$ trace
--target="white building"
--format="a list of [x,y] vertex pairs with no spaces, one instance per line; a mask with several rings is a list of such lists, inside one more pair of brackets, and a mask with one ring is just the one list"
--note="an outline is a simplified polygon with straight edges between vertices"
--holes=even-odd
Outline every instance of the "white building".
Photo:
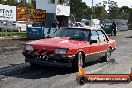
[[70,14],[70,8],[69,1],[71,0],[36,0],[36,9],[39,9],[46,10],[47,13],[46,18],[47,16],[46,22],[46,26],[50,27],[51,26],[54,19],[55,18],[57,18],[58,22],[59,20],[60,26],[65,27],[63,26],[68,26],[68,22]]

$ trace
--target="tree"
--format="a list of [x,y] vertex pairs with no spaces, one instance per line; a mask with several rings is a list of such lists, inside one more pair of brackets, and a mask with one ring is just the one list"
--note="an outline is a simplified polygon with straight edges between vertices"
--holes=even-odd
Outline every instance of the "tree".
[[16,2],[18,1],[15,0],[0,0],[0,4],[13,6],[16,6]]
[[119,11],[118,15],[119,13],[119,18],[122,19],[128,19],[129,17],[129,11],[130,11],[128,6],[121,6],[123,7],[119,8]]
[[107,14],[107,11],[105,10],[105,6],[100,3],[96,4],[96,6],[94,6],[93,18],[98,19],[105,19]]
[[108,4],[109,10],[108,8],[109,15],[109,19],[114,19],[118,18],[118,13],[119,9],[117,3],[118,2],[111,1],[109,0]]
[[[32,7],[35,8],[36,8],[36,0],[32,0]],[[69,0],[67,0],[67,1],[68,1]]]
[[83,10],[83,18],[86,19],[91,19],[92,11],[93,10],[89,7],[88,7],[84,9]]
[[4,4],[4,0],[0,0],[0,4]]
[[16,0],[6,0],[6,4],[12,6],[16,6]]
[[[82,0],[70,0],[70,7],[72,8],[70,10],[71,10],[71,14],[73,14],[75,17],[77,21],[80,21],[81,19],[88,17],[88,16],[86,16],[88,14],[89,11],[88,10],[89,10],[89,7],[86,4],[85,2],[82,2]],[[88,12],[87,12],[88,11]],[[90,13],[91,14],[91,13]]]
[[27,0],[20,0],[20,2],[17,1],[19,0],[5,0],[7,1],[3,0],[0,0],[0,4],[8,5],[13,6],[27,7],[30,8],[36,8],[36,0],[31,0],[31,2],[29,3],[27,3]]

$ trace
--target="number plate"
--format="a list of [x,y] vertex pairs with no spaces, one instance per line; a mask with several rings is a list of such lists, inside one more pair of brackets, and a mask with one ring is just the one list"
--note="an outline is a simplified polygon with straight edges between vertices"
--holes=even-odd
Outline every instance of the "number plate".
[[48,57],[47,55],[37,55],[35,59],[45,60],[49,58]]

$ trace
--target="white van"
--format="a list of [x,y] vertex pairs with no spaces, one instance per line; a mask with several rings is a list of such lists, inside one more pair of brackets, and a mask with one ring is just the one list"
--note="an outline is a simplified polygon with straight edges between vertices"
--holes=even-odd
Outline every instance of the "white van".
[[80,21],[86,25],[86,26],[90,26],[95,27],[100,29],[101,28],[100,24],[100,20],[96,19],[89,20],[87,19],[83,19]]

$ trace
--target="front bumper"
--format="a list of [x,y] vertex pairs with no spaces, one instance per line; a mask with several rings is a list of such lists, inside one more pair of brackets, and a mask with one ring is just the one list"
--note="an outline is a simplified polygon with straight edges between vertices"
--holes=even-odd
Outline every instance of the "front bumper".
[[33,53],[28,54],[30,53],[23,53],[23,54],[25,57],[25,62],[29,62],[33,64],[44,65],[50,66],[61,67],[72,67],[73,59],[74,61],[74,56],[70,57],[54,56],[49,56],[45,59],[44,57],[44,59],[38,58],[40,59],[36,58],[37,55]]

